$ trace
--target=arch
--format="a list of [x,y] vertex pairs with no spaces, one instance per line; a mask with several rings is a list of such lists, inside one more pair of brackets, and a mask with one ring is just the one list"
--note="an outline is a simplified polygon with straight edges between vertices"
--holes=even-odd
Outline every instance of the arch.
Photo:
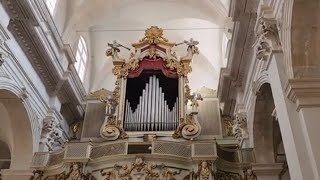
[[2,89],[0,92],[0,112],[1,116],[0,121],[1,126],[0,129],[0,136],[1,140],[7,144],[10,150],[11,158],[12,156],[11,162],[10,169],[29,169],[30,164],[32,159],[33,151],[33,145],[32,130],[31,125],[27,111],[20,97],[11,92],[7,90]]
[[274,123],[274,118],[272,115],[275,107],[273,98],[270,85],[269,83],[264,83],[260,88],[257,94],[255,106],[254,110],[253,131],[253,137],[255,153],[256,161],[259,163],[275,163],[274,145],[273,138],[274,127],[273,129]]

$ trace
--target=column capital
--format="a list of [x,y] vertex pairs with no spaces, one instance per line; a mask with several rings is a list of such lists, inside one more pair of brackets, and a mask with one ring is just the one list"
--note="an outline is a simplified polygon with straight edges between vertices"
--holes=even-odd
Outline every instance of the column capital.
[[255,163],[257,164],[252,164],[252,169],[255,175],[259,176],[262,175],[268,175],[266,176],[273,175],[278,175],[282,172],[283,168],[283,163],[271,163],[265,164]]
[[298,112],[301,108],[316,107],[320,107],[320,78],[305,78],[301,79],[289,79],[286,86],[285,91],[286,94],[288,98],[292,101],[297,104],[297,108]]

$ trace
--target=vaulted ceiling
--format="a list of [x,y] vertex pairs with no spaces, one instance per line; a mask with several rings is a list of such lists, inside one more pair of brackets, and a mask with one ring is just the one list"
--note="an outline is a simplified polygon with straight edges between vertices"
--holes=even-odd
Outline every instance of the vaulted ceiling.
[[[194,58],[193,67],[193,72],[189,77],[192,90],[198,89],[204,86],[214,89],[217,88],[220,70],[226,63],[226,52],[227,42],[231,35],[229,29],[233,27],[231,21],[228,17],[229,0],[134,0],[69,0],[60,5],[59,9],[63,9],[65,17],[61,33],[66,43],[74,44],[76,36],[83,35],[88,43],[89,48],[90,64],[86,81],[89,91],[94,91],[101,88],[113,89],[115,77],[111,74],[112,61],[104,55],[107,48],[107,43],[115,40],[124,45],[130,47],[132,43],[136,42],[143,37],[145,29],[151,26],[157,26],[164,29],[164,36],[171,41],[178,43],[188,39],[193,38],[201,43],[199,45],[200,54]],[[186,46],[180,46],[175,49],[180,56],[186,54]],[[129,52],[123,49],[120,54],[123,58],[129,58]]]

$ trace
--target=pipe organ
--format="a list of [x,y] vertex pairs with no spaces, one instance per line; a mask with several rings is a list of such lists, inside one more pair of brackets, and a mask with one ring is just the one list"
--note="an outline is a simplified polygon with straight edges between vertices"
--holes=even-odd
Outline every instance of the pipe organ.
[[[101,100],[107,104],[106,113],[106,118],[100,129],[100,136],[107,140],[114,140],[121,138],[143,136],[149,133],[164,136],[171,136],[174,138],[179,138],[192,139],[200,135],[201,129],[197,119],[197,96],[190,94],[190,89],[188,83],[188,75],[191,71],[191,63],[193,55],[198,53],[197,42],[192,39],[177,44],[168,41],[163,35],[162,29],[153,26],[145,31],[145,37],[137,43],[133,43],[134,51],[132,51],[128,60],[119,57],[120,48],[125,47],[115,41],[107,45],[111,48],[106,51],[106,56],[111,56],[114,66],[112,72],[117,78],[112,96]],[[179,58],[173,48],[183,44],[187,44],[187,54]],[[188,104],[193,107],[188,108]]]
[[133,110],[128,99],[126,99],[125,106],[125,110],[124,129],[128,131],[171,131],[175,130],[178,126],[178,98],[177,96],[174,102],[173,107],[169,107],[167,100],[165,100],[165,95],[160,85],[159,80],[155,75],[151,75],[148,82],[146,83],[138,102],[137,106]]
[[[191,71],[191,64],[193,55],[198,53],[197,42],[192,40],[181,43],[187,45],[187,55],[178,58],[173,48],[180,44],[172,43],[163,37],[162,29],[153,26],[145,31],[145,37],[137,43],[132,44],[134,50],[127,60],[119,57],[120,49],[123,45],[114,42],[106,52],[107,56],[111,56],[114,67],[112,71],[116,78],[114,91],[103,89],[90,93],[87,97],[86,111],[81,130],[79,124],[75,124],[72,128],[73,137],[65,146],[63,150],[51,152],[46,152],[35,153],[31,168],[36,170],[31,179],[82,179],[95,180],[108,179],[112,180],[129,179],[174,179],[193,180],[234,179],[238,180],[243,179],[239,174],[251,166],[246,162],[241,164],[237,161],[233,167],[231,162],[223,161],[224,156],[230,156],[230,151],[225,151],[227,155],[220,155],[223,160],[219,161],[218,154],[223,154],[224,150],[217,145],[215,137],[222,138],[218,101],[213,98],[208,98],[200,103],[196,102],[200,97],[196,94],[191,94],[188,82],[188,75]],[[232,157],[236,155],[240,156],[240,152],[233,150]],[[229,167],[233,168],[229,174],[223,175]],[[198,105],[206,107],[198,113]],[[229,145],[231,141],[229,136],[225,144]],[[249,157],[248,153],[240,157]],[[238,174],[234,173],[238,167]],[[201,128],[200,123],[205,126]],[[218,168],[222,168],[220,172]]]

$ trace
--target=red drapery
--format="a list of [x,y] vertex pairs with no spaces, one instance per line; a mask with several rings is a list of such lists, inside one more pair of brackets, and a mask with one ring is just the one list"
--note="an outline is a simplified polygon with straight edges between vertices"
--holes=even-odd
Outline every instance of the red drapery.
[[132,71],[129,71],[128,77],[130,78],[134,78],[139,76],[142,72],[143,71],[149,72],[152,71],[158,71],[160,70],[166,77],[171,78],[177,78],[178,76],[175,70],[170,70],[170,69],[166,67],[166,62],[161,58],[152,59],[148,58],[144,58],[143,60],[139,62],[139,66],[136,70]]

